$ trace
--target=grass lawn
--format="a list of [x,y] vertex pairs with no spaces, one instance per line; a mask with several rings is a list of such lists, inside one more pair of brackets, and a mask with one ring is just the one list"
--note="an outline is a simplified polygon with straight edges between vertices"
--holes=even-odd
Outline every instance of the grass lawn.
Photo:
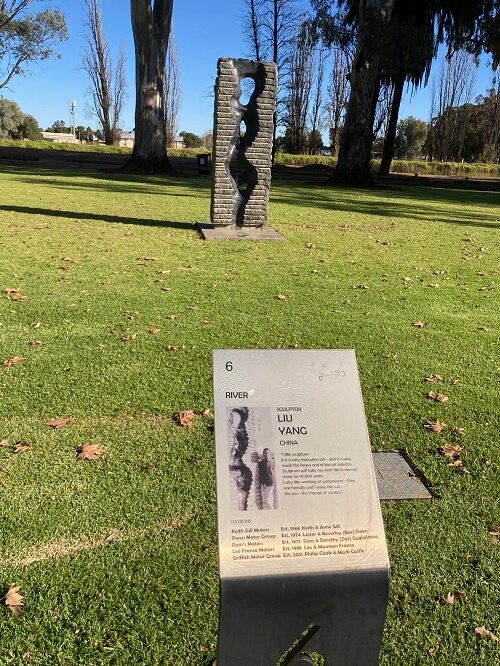
[[[500,199],[498,193],[416,188],[363,192],[281,181],[272,186],[269,223],[286,237],[285,243],[202,242],[192,224],[209,218],[210,179],[144,179],[119,175],[0,167],[0,288],[21,291],[0,294],[0,440],[7,440],[0,448],[0,597],[15,582],[24,596],[23,617],[17,619],[4,604],[0,609],[0,665],[207,665],[215,658],[218,596],[213,434],[211,419],[202,412],[211,406],[211,349],[216,348],[355,348],[373,448],[405,448],[439,493],[435,500],[383,504],[383,511],[391,561],[391,593],[381,658],[383,666],[448,664],[468,666],[499,663],[498,642],[474,632],[479,626],[498,634],[498,541],[491,526],[499,523],[498,393],[498,227]],[[77,461],[76,450],[85,443],[98,444],[105,452],[99,460]],[[172,415],[187,408],[200,414],[190,430],[178,426]],[[438,450],[446,444],[462,446],[456,466]],[[66,427],[51,429],[48,419],[71,418]],[[441,404],[426,397],[431,389],[450,398]],[[424,422],[447,423],[441,433],[423,427]],[[15,445],[23,440],[32,446],[16,454]],[[450,592],[456,596],[453,604],[439,603]],[[1,365],[19,355],[21,362]]]

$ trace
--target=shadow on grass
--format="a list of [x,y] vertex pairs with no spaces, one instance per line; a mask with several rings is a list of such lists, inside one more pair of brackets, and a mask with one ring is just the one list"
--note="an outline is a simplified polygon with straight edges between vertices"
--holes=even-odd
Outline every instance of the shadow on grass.
[[[210,179],[206,177],[188,177],[148,176],[129,174],[113,171],[75,170],[34,167],[7,167],[0,165],[0,174],[3,173],[15,176],[17,181],[30,185],[38,185],[53,186],[59,189],[76,189],[96,191],[107,191],[114,194],[121,193],[136,193],[141,194],[153,192],[159,194],[183,197],[193,196],[193,191],[208,191],[210,187]],[[191,192],[184,193],[178,190],[185,189]],[[85,182],[86,177],[89,181]]]
[[195,229],[194,223],[188,222],[184,222],[125,217],[121,216],[94,213],[57,210],[19,206],[0,205],[0,210],[32,215],[42,215],[80,220],[90,220],[103,221],[111,223],[133,224],[165,228],[186,229]]
[[[394,193],[337,188],[333,189],[320,184],[296,185],[280,183],[273,188],[272,202],[291,206],[298,205],[308,208],[349,212],[353,214],[398,218],[407,218],[420,221],[424,220],[487,228],[498,228],[500,213],[493,208],[496,202],[500,207],[500,194],[489,191],[479,191],[426,188],[413,188]],[[469,210],[471,206],[480,207],[480,211]]]

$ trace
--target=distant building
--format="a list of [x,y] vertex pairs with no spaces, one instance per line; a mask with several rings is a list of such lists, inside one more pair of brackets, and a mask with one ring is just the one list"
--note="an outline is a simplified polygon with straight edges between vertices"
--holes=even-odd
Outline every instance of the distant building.
[[54,143],[80,143],[76,136],[70,133],[66,133],[48,132],[44,131],[42,134],[42,139]]
[[124,147],[128,147],[132,148],[134,146],[135,136],[135,132],[133,131],[128,132],[124,131],[119,131],[118,138],[118,146]]
[[184,141],[182,136],[176,136],[172,141],[170,146],[168,147],[173,148],[184,148]]

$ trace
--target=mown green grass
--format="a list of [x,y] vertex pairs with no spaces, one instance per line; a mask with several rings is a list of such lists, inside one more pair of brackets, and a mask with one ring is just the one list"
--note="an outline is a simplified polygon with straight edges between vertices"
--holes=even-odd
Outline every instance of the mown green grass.
[[[12,444],[0,449],[0,585],[4,594],[10,583],[17,583],[25,597],[24,617],[17,619],[0,607],[0,664],[72,665],[77,664],[208,664],[215,658],[218,599],[212,421],[201,413],[211,406],[211,349],[216,348],[356,348],[371,442],[375,449],[405,448],[440,496],[434,500],[383,504],[392,569],[390,602],[381,659],[384,666],[434,664],[493,664],[498,657],[497,643],[473,632],[480,625],[498,634],[498,546],[488,532],[498,520],[498,306],[497,301],[499,195],[494,193],[416,188],[363,192],[281,181],[273,185],[268,221],[287,239],[284,243],[202,242],[192,224],[209,219],[209,178],[146,179],[121,175],[3,167],[0,173],[0,288],[21,288],[27,300],[19,302],[0,297],[0,361],[19,355],[26,358],[17,366],[0,368],[0,436]],[[437,449],[445,443],[462,443],[465,474],[452,469]],[[99,461],[77,462],[75,449],[85,442],[99,443],[107,452]],[[191,431],[180,428],[172,417],[180,409],[194,409],[199,415]],[[458,588],[466,592],[468,604],[441,605],[439,599]],[[428,418],[449,424],[440,435],[421,427]],[[52,417],[71,417],[70,425],[51,431],[45,424]],[[430,389],[447,394],[449,401],[440,405],[425,397]],[[29,440],[31,450],[13,454],[12,443]],[[433,372],[444,377],[437,385],[424,381]],[[453,426],[466,428],[460,440],[450,433]],[[411,326],[417,319],[426,323],[422,330]]]

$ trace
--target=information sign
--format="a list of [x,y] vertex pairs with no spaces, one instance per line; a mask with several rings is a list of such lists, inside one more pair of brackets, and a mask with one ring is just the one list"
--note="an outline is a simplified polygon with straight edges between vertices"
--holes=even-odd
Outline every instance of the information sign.
[[389,562],[354,350],[214,350],[213,357],[220,577],[226,579],[319,573],[388,569]]

